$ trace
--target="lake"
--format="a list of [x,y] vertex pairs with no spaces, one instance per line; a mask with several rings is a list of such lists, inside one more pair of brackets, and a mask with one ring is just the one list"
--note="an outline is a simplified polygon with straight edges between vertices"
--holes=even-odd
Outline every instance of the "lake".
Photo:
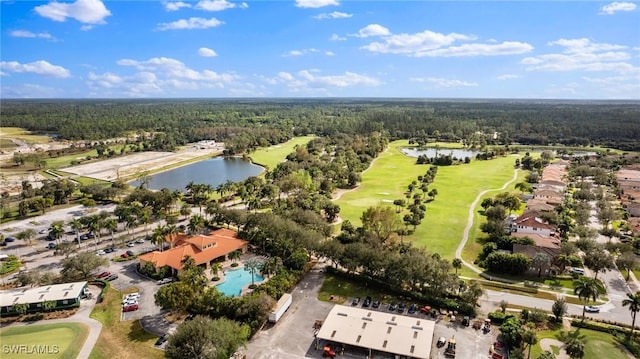
[[473,159],[482,152],[478,151],[461,149],[435,148],[428,148],[420,150],[413,148],[403,148],[402,152],[411,157],[417,158],[421,155],[425,155],[429,158],[435,158],[436,154],[445,156],[451,154],[455,158],[462,160],[466,157]]
[[[158,190],[164,188],[184,191],[187,184],[191,182],[198,184],[210,184],[214,189],[219,185],[228,181],[237,182],[243,181],[249,177],[259,175],[264,169],[264,168],[242,159],[230,157],[228,158],[218,157],[212,159],[204,160],[156,174],[150,176],[149,188]],[[128,183],[129,185],[138,187],[140,181],[136,180]]]

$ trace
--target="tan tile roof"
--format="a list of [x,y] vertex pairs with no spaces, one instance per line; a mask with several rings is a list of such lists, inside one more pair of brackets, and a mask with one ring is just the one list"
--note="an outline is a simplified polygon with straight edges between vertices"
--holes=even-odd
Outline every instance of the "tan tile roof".
[[527,237],[533,239],[535,246],[548,248],[554,248],[559,249],[561,240],[559,238],[546,236],[545,235],[528,233],[515,232],[511,234],[512,237],[523,238]]

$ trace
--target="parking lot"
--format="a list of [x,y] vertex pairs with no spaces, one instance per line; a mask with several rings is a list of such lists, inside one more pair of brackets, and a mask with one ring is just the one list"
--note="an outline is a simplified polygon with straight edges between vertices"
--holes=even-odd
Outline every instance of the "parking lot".
[[[324,320],[333,306],[333,303],[322,302],[317,299],[318,292],[324,277],[321,269],[316,269],[307,275],[292,292],[293,302],[291,306],[278,323],[267,326],[256,334],[248,344],[246,349],[242,350],[249,358],[264,359],[272,359],[281,358],[285,359],[302,358],[322,358],[322,342],[319,350],[315,348],[314,325],[316,320]],[[450,322],[450,317],[435,319],[417,310],[414,314],[408,314],[406,308],[402,314],[436,321],[431,358],[444,358],[444,347],[437,348],[436,343],[438,338],[442,336],[447,339],[454,337],[457,343],[456,348],[456,358],[473,359],[485,359],[490,358],[488,352],[497,335],[497,328],[493,327],[489,333],[483,335],[482,331],[460,325],[459,319],[454,322]],[[346,349],[343,356],[347,358],[364,358],[365,352],[361,350],[352,350]],[[368,307],[372,310],[389,311],[389,303],[381,303],[377,309]],[[353,298],[349,298],[343,305],[351,305]],[[362,308],[363,299],[357,305]]]

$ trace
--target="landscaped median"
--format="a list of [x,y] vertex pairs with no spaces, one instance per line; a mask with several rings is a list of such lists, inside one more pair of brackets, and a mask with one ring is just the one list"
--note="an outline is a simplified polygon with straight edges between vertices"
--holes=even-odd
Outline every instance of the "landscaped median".
[[106,287],[103,291],[104,299],[101,303],[97,304],[91,314],[91,318],[98,320],[104,325],[96,344],[93,349],[89,358],[94,359],[106,359],[113,358],[134,359],[143,358],[147,359],[160,358],[164,358],[164,353],[154,348],[154,344],[158,336],[149,333],[144,330],[140,324],[139,320],[125,321],[121,321],[121,302],[123,293],[112,288]]

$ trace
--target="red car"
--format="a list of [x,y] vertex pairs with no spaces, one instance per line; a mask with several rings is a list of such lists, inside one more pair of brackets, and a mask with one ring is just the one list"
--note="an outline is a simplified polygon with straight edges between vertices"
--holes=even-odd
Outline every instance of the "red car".
[[107,271],[101,273],[96,277],[98,278],[102,278],[107,277],[112,274],[109,272],[105,272]]
[[131,304],[133,305],[128,305],[123,307],[123,312],[126,312],[135,311],[139,309],[138,304]]

